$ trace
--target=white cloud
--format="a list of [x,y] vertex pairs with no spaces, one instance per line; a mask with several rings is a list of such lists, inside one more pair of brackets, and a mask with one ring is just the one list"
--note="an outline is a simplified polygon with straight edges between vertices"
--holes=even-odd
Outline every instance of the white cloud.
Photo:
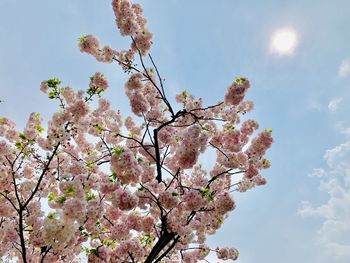
[[[310,97],[308,101],[307,107],[312,110],[321,112],[327,109],[325,104],[326,103],[322,102],[314,97]],[[343,99],[341,98],[332,98],[334,99],[330,100],[327,106],[330,111],[334,112],[338,110],[341,103]]]
[[343,135],[344,134],[349,137],[350,135],[350,127],[346,128],[344,128],[340,131]]
[[336,263],[336,260],[340,260],[345,259],[345,260],[350,258],[350,251],[349,246],[336,243],[328,243],[326,247],[324,248],[326,249],[325,252],[327,254],[335,260]]
[[317,209],[308,201],[302,201],[301,206],[302,207],[298,210],[298,214],[303,217],[313,216],[317,216],[318,214]]
[[321,219],[322,223],[316,234],[316,245],[320,247],[322,252],[329,262],[333,262],[342,263],[349,262],[350,254],[350,140],[346,142],[326,151],[324,158],[327,165],[327,169],[317,168],[309,175],[320,179],[319,191],[324,192],[328,197],[325,203],[318,205],[314,205],[309,201],[303,201],[299,210],[298,214],[303,217],[313,217]]
[[320,168],[314,168],[312,172],[308,175],[311,177],[316,177],[320,178],[325,176],[326,175],[326,171],[324,169]]
[[342,166],[349,166],[350,164],[350,141],[348,141],[344,143],[337,146],[332,149],[326,150],[325,155],[324,153],[324,158],[326,161],[328,166],[333,169],[336,170],[341,170],[337,172],[342,172],[342,171],[344,167]]
[[310,108],[312,110],[320,111],[324,110],[322,108],[322,106],[319,101],[318,101],[314,98],[310,98],[308,102],[308,108]]
[[347,59],[343,61],[342,62],[339,67],[338,72],[338,76],[344,78],[350,75],[350,59]]
[[334,112],[334,111],[338,110],[339,106],[340,102],[341,104],[342,98],[335,98],[333,99],[329,102],[328,107],[329,110]]
[[335,126],[336,130],[342,134],[343,134],[347,137],[350,138],[350,127],[347,126],[347,122],[342,121],[338,121],[340,122],[335,123]]

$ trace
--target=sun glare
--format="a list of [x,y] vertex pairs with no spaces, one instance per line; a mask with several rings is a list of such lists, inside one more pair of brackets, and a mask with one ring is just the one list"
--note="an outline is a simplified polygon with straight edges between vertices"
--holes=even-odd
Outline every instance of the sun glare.
[[286,29],[281,29],[276,31],[272,36],[270,46],[271,52],[272,52],[279,55],[293,55],[298,44],[298,40],[297,35],[294,29],[288,28],[284,28]]

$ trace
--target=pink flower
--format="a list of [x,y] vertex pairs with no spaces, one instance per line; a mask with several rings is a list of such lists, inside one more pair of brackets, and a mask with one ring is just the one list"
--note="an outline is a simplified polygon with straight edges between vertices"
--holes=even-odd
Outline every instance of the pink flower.
[[108,46],[104,46],[104,48],[102,50],[103,62],[112,63],[115,56],[117,55],[117,51],[116,51],[110,47]]
[[108,82],[105,76],[99,72],[96,72],[90,79],[89,87],[91,91],[96,93],[98,94],[102,92],[103,91],[107,90],[107,89],[109,86]]
[[112,200],[114,206],[117,207],[122,210],[130,210],[136,207],[138,202],[138,198],[129,191],[120,189],[117,189],[115,192],[114,197]]
[[231,260],[236,260],[238,258],[239,254],[238,250],[234,248],[217,248],[217,251],[216,251],[218,259],[226,260],[233,259]]
[[138,48],[143,55],[147,54],[152,44],[152,34],[145,28],[147,20],[143,16],[143,11],[140,5],[136,4],[132,4],[127,0],[113,0],[112,4],[116,19],[116,24],[120,31],[121,35],[126,36],[134,36],[134,41],[131,46],[134,50]]
[[229,105],[238,105],[244,98],[246,91],[249,89],[250,85],[248,80],[244,78],[238,78],[228,89],[228,91],[225,96],[225,103]]
[[215,199],[215,209],[217,212],[218,213],[223,215],[230,211],[232,211],[235,207],[235,203],[232,197],[228,192],[224,192],[224,193],[217,195]]
[[48,93],[47,92],[49,88],[47,81],[42,81],[40,86],[40,90],[44,93]]
[[95,36],[91,35],[87,35],[82,37],[81,36],[79,44],[80,50],[81,52],[85,52],[95,56],[98,54],[99,54],[99,42],[97,38]]

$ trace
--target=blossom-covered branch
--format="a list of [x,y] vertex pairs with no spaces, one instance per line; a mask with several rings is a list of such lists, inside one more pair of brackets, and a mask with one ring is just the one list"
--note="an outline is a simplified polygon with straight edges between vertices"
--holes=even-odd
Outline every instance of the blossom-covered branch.
[[[150,52],[152,44],[152,33],[148,30],[141,6],[125,0],[113,0],[112,4],[120,34],[130,38],[130,47],[125,50],[115,50],[107,45],[101,47],[98,39],[91,35],[83,36],[79,42],[79,49],[105,63],[117,63],[128,76],[125,89],[134,117],[123,118],[120,112],[115,110],[103,94],[109,87],[107,79],[101,72],[94,73],[84,91],[65,86],[56,78],[43,81],[39,87],[51,100],[57,102],[59,109],[49,121],[45,132],[39,113],[32,113],[23,131],[16,130],[15,123],[6,118],[0,118],[0,243],[0,257],[28,262],[78,262],[83,251],[90,262],[196,262],[205,259],[210,252],[215,252],[218,258],[224,260],[237,259],[238,251],[234,248],[209,248],[206,244],[206,237],[219,229],[236,205],[231,191],[242,192],[267,182],[260,170],[269,168],[270,163],[265,157],[266,152],[273,142],[271,130],[267,129],[257,133],[259,126],[255,120],[245,119],[244,115],[253,109],[253,103],[245,100],[245,95],[251,86],[247,78],[237,77],[228,88],[222,100],[213,105],[206,105],[185,90],[175,97],[177,105],[172,105],[166,94],[166,85]],[[209,151],[217,153],[215,165],[207,170],[199,162],[199,157]]]

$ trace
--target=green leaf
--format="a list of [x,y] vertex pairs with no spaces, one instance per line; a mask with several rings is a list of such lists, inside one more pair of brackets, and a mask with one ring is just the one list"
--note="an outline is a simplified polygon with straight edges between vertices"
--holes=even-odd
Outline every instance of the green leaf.
[[86,166],[89,168],[93,168],[95,165],[94,161],[90,160],[88,161],[86,161]]
[[87,202],[88,201],[96,199],[96,195],[92,193],[88,193],[87,196],[86,200],[87,198]]
[[88,233],[85,227],[84,226],[80,226],[79,229],[79,230],[81,234],[81,235],[86,236],[88,236]]
[[[90,253],[94,255],[98,256],[98,249],[90,249]],[[94,239],[96,239],[95,237]],[[92,236],[93,236],[93,235],[92,234]],[[95,236],[96,236],[96,235],[95,234]],[[98,236],[98,235],[97,234],[97,236]]]
[[84,247],[84,251],[87,256],[89,255],[90,251],[91,250],[87,247]]
[[265,132],[272,133],[272,129],[271,128],[267,128],[266,127]]
[[66,197],[65,196],[61,196],[57,198],[57,202],[60,204],[62,204],[66,201]]
[[111,178],[113,182],[116,181],[117,177],[117,175],[114,171],[111,176]]
[[107,246],[112,249],[114,249],[116,244],[116,241],[112,240],[104,239],[102,242],[103,245]]
[[22,133],[19,134],[20,139],[25,140],[26,140],[26,136]]
[[54,79],[49,79],[47,82],[48,86],[52,88],[55,88],[62,83],[61,82],[58,78],[52,78]]
[[97,239],[99,239],[99,235],[97,234],[91,234],[90,237],[92,240]]
[[151,235],[148,233],[147,233],[143,234],[143,235],[139,237],[140,242],[145,246],[151,247],[153,243],[153,239]]
[[220,218],[217,218],[220,225],[224,223],[224,219]]
[[36,124],[36,130],[40,133],[42,133],[44,130],[44,128],[38,124],[37,126]]
[[52,99],[56,98],[56,92],[52,91],[48,93],[48,98]]
[[49,219],[56,219],[57,217],[57,215],[55,211],[52,211],[51,213],[50,211],[47,217]]
[[226,125],[225,129],[229,131],[230,130],[234,130],[235,128],[235,126],[231,124],[227,124],[229,125]]
[[87,36],[81,36],[83,37],[79,37],[78,41],[79,39],[79,43],[81,43],[85,41],[86,37]]
[[271,163],[270,162],[268,159],[264,159],[263,162],[264,165],[267,164]]
[[74,195],[76,191],[73,187],[71,187],[67,189],[66,192],[68,195]]
[[209,188],[202,188],[200,191],[202,194],[203,195],[207,194],[210,190]]
[[203,198],[207,199],[208,201],[212,201],[214,200],[214,196],[212,192],[211,192],[209,188],[204,188],[200,190],[201,193]]
[[126,151],[122,148],[116,147],[113,149],[113,153],[118,156],[119,156]]
[[235,80],[235,81],[237,84],[241,84],[247,80],[246,78],[242,77],[237,77]]
[[98,125],[96,125],[96,127],[97,131],[102,132],[104,129],[102,126]]
[[18,149],[22,148],[22,143],[20,142],[16,142],[15,147],[16,145],[17,150]]
[[50,193],[48,196],[48,200],[51,201],[53,201],[56,197],[57,196],[53,193]]

